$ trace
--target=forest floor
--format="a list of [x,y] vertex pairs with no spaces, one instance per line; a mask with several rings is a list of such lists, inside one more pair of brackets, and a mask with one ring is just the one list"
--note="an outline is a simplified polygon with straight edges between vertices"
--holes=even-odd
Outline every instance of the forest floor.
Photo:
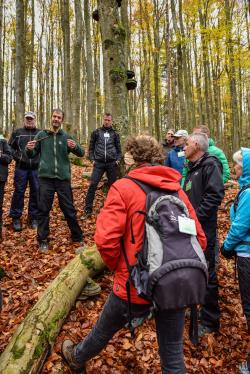
[[[58,273],[75,255],[76,245],[70,242],[68,228],[56,200],[51,214],[50,229],[50,250],[48,254],[42,254],[38,252],[36,241],[36,233],[26,225],[27,207],[23,219],[23,231],[19,233],[14,233],[8,215],[11,195],[13,191],[12,181],[13,171],[12,165],[8,182],[6,189],[4,215],[5,226],[4,231],[4,240],[0,247],[0,266],[5,269],[6,275],[1,281],[4,298],[4,305],[0,318],[0,353],[4,350],[17,326],[23,319],[32,305],[37,301],[39,297]],[[190,343],[186,328],[184,349],[187,374],[196,373],[226,373],[234,374],[238,373],[237,367],[238,363],[244,361],[250,346],[245,319],[243,315],[239,295],[238,284],[234,276],[234,261],[228,261],[221,259],[219,267],[220,298],[221,314],[221,328],[219,334],[210,334],[202,338],[200,345],[196,348]],[[161,373],[160,367],[154,321],[148,321],[136,330],[136,339],[131,341],[129,331],[124,329],[117,333],[102,353],[88,362],[87,370],[89,374],[104,373]],[[106,299],[112,288],[112,273],[106,272],[96,280],[101,284],[102,294],[84,302],[77,301],[67,318],[56,341],[53,350],[44,367],[42,373],[47,374],[70,373],[69,369],[60,356],[60,344],[66,338],[70,338],[76,342],[85,337],[96,321]],[[72,166],[72,180],[74,199],[79,218],[83,212],[83,203],[88,185],[87,181],[82,179],[82,167]],[[219,231],[220,243],[224,239],[229,228],[229,210],[219,210]],[[96,218],[94,214],[89,220],[80,223],[85,235],[85,244],[92,244]],[[104,201],[104,196],[101,190],[97,190],[94,212],[98,212]],[[224,204],[235,196],[238,188],[232,187],[227,189]],[[27,195],[25,201],[27,206]]]

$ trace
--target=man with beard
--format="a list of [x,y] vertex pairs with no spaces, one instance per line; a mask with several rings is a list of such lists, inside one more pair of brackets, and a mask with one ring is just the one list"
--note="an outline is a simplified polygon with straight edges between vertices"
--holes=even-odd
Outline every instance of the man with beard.
[[175,131],[171,128],[167,130],[164,141],[162,143],[163,148],[165,156],[166,158],[168,154],[173,148],[174,146],[174,137]]
[[80,145],[69,135],[60,128],[63,122],[64,114],[61,109],[54,109],[52,113],[51,125],[51,129],[40,131],[33,141],[28,142],[26,148],[28,157],[33,158],[40,153],[40,162],[38,171],[39,179],[39,193],[38,206],[39,210],[38,215],[38,225],[37,238],[40,252],[48,252],[48,244],[47,240],[49,233],[49,214],[52,207],[55,191],[57,194],[60,207],[64,215],[71,232],[71,237],[73,242],[82,242],[82,231],[76,219],[76,212],[73,203],[73,198],[71,186],[71,177],[70,162],[68,154],[71,152],[80,157],[84,156],[84,152]]

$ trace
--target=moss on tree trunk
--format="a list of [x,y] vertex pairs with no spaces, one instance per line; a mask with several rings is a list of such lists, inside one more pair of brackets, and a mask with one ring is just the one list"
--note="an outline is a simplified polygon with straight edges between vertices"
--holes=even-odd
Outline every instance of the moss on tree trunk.
[[0,373],[5,374],[38,373],[51,349],[64,321],[74,304],[76,299],[86,282],[88,276],[93,276],[105,268],[99,253],[95,247],[88,248],[82,253],[74,258],[59,274],[51,283],[42,296],[29,312],[23,322],[20,324],[7,347],[0,357]]

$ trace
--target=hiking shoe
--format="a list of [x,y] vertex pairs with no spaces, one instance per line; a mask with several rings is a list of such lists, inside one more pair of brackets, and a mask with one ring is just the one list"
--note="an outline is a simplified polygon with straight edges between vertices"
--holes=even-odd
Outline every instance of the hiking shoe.
[[219,331],[219,328],[208,327],[208,326],[201,324],[199,324],[198,329],[198,337],[203,337],[204,335]]
[[14,218],[12,222],[14,231],[18,232],[22,231],[22,227],[21,222],[19,218],[15,219]]
[[39,242],[39,251],[42,253],[47,253],[48,251],[48,244],[46,240]]
[[239,367],[239,373],[242,374],[250,374],[250,370],[248,368],[248,363],[246,362],[244,362],[240,364]]
[[95,296],[101,293],[101,288],[99,284],[98,284],[90,278],[87,278],[87,280],[86,284],[81,293],[78,297],[77,300],[79,300],[83,301],[90,297]]
[[76,345],[70,340],[65,340],[62,344],[61,348],[61,352],[64,359],[67,363],[70,368],[75,372],[73,373],[82,374],[86,374],[85,364],[80,364],[75,360],[74,355],[74,349]]
[[85,211],[83,215],[80,217],[82,221],[83,220],[90,218],[92,215],[92,211],[87,211],[89,210]]
[[38,221],[35,219],[31,219],[29,222],[29,227],[32,229],[36,230],[38,227]]

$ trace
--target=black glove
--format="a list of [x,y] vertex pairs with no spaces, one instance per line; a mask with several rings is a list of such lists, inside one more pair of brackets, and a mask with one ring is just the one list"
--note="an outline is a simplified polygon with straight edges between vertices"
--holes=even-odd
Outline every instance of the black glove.
[[225,250],[224,246],[224,242],[222,246],[220,249],[221,254],[224,258],[229,259],[233,259],[231,258],[235,257],[236,253],[235,250]]

